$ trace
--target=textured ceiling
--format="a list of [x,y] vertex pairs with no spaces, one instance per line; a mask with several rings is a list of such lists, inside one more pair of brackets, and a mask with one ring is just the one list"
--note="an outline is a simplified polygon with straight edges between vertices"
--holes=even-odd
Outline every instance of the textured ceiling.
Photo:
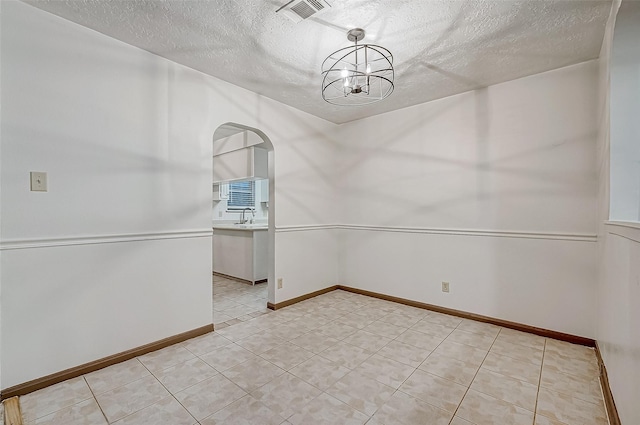
[[[329,0],[333,8],[297,24],[274,11],[288,0],[187,0],[26,0],[30,4],[125,42],[331,121],[341,123],[413,105],[598,57],[612,0],[552,0],[492,1],[470,0]],[[346,32],[353,27],[362,27],[368,32],[364,42],[383,45],[393,53],[396,72],[395,92],[387,99],[374,105],[360,107],[335,106],[324,102],[320,94],[322,61],[333,51],[350,44],[346,39]]]

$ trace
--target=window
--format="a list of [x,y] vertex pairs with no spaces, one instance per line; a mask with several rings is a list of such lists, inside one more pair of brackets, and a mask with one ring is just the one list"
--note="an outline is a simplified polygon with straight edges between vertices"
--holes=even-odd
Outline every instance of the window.
[[241,182],[229,183],[229,197],[227,207],[228,210],[241,210],[245,208],[255,208],[255,182],[251,181]]

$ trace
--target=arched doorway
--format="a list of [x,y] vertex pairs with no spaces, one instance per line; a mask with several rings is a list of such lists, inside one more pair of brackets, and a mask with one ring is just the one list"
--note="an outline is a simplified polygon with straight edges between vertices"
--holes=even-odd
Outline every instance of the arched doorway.
[[[213,280],[213,322],[216,329],[247,320],[267,311],[267,302],[275,303],[275,241],[274,152],[273,145],[267,136],[258,129],[235,123],[225,123],[216,129],[213,136],[213,178],[214,196],[212,213],[214,231],[212,264]],[[247,193],[228,192],[230,187]],[[262,273],[266,268],[266,283]],[[227,189],[226,196],[219,196]]]

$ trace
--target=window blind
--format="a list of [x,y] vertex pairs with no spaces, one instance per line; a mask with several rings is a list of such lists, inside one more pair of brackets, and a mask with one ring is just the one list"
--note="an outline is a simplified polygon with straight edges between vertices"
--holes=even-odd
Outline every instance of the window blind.
[[255,184],[252,180],[247,182],[239,182],[229,183],[229,199],[227,205],[228,209],[234,209],[255,208]]

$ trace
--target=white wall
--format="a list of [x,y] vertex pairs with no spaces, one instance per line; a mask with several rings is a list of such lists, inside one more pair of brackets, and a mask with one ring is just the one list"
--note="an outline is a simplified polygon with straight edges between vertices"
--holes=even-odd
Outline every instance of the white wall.
[[[310,245],[299,257],[296,242],[306,231],[331,242],[331,230],[313,230],[309,226],[334,220],[334,125],[278,103],[158,57],[19,2],[3,0],[1,20],[1,174],[0,283],[2,290],[0,359],[3,388],[211,323],[211,221],[212,143],[214,131],[223,123],[236,123],[263,130],[274,145],[275,199],[280,212],[276,217],[275,227],[301,225],[300,233],[276,233],[275,270],[287,279],[287,298],[335,284],[334,252],[323,251],[325,246]],[[29,171],[47,171],[49,180],[48,193],[29,192]],[[271,300],[286,299],[277,290]],[[303,269],[295,261],[304,261]]]
[[[609,90],[610,79],[611,55],[614,27],[617,35],[619,20],[629,23],[625,10],[632,3],[624,2],[618,14],[621,1],[615,0],[613,6],[599,60],[600,66],[599,80],[600,100],[598,151],[599,191],[598,195],[599,213],[598,245],[599,273],[597,321],[596,336],[607,370],[609,382],[622,424],[640,424],[640,407],[637,402],[640,397],[640,313],[640,227],[627,223],[609,222],[609,206],[613,210],[617,201],[610,199],[609,184],[615,186],[615,167],[627,165],[609,148],[614,125],[625,122],[627,112],[621,104],[613,105],[621,99],[613,96],[613,89]],[[628,86],[619,85],[617,89],[639,96],[638,86],[632,84]],[[624,191],[617,194],[624,196]]]
[[[344,222],[342,253],[340,257],[339,278],[342,284],[593,338],[596,278],[596,184],[595,171],[596,139],[597,62],[592,61],[342,125],[342,150]],[[451,293],[441,293],[441,281],[450,281]]]

